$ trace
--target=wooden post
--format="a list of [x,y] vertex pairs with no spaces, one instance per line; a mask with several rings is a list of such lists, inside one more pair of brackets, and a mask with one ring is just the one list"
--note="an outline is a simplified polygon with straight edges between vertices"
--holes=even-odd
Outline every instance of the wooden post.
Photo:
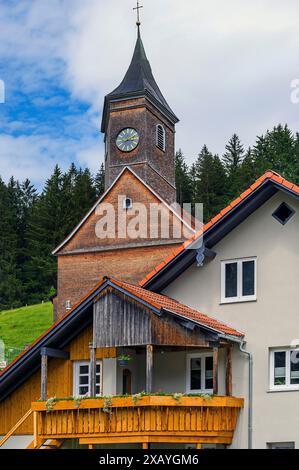
[[228,396],[232,396],[232,347],[230,344],[227,348],[226,367],[226,395]]
[[146,392],[148,393],[152,393],[153,389],[153,345],[147,345],[146,348]]
[[217,347],[215,348],[213,348],[213,393],[214,395],[218,395],[218,371],[219,353],[219,348]]
[[197,443],[196,445],[196,449],[202,449],[202,443]]
[[143,442],[142,445],[142,449],[145,450],[149,449],[149,443],[147,442]]
[[35,410],[33,413],[33,420],[34,438],[34,448],[35,450],[38,446],[38,414]]
[[93,343],[89,343],[90,353],[90,385],[89,396],[91,397],[95,397],[96,395],[96,350],[94,347]]
[[48,362],[48,358],[46,354],[42,353],[41,358],[41,399],[42,401],[46,401],[47,399],[47,376]]

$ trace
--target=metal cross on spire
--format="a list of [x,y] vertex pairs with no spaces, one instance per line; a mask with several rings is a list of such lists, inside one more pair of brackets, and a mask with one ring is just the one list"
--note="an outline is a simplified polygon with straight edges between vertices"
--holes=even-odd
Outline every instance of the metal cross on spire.
[[140,0],[137,0],[137,7],[136,7],[132,9],[137,11],[137,20],[136,24],[137,24],[139,30],[140,24],[141,26],[140,15],[140,9],[144,8],[142,7],[144,6],[140,6],[139,1]]

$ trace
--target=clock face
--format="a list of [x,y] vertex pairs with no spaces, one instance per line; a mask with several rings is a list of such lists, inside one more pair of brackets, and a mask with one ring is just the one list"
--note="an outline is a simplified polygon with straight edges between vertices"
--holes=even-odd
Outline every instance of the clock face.
[[130,128],[126,128],[121,131],[118,135],[116,140],[116,144],[119,149],[124,152],[130,152],[136,148],[138,146],[140,138],[138,132],[134,129]]

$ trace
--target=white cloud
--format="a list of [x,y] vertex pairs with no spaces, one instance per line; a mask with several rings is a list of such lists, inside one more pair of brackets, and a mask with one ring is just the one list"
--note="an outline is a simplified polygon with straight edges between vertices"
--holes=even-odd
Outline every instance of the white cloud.
[[19,136],[15,137],[8,134],[0,134],[0,175],[6,181],[12,176],[21,181],[28,178],[40,189],[46,180],[52,173],[57,162],[62,170],[66,170],[72,161],[76,161],[83,166],[88,165],[91,170],[95,172],[99,169],[100,164],[99,159],[99,155],[101,151],[100,145],[93,145],[92,139],[84,139],[79,143],[73,139],[62,138],[58,139],[52,138],[46,135]]
[[[213,151],[222,153],[226,142],[233,132],[239,132],[246,145],[253,144],[256,135],[280,122],[287,122],[295,129],[298,123],[296,107],[290,103],[289,82],[299,75],[297,63],[297,53],[299,42],[297,31],[297,20],[299,13],[299,4],[291,0],[279,1],[257,0],[249,2],[214,0],[208,2],[196,0],[144,0],[142,33],[148,56],[158,83],[170,104],[181,119],[177,134],[177,146],[183,148],[192,160],[205,142]],[[89,101],[95,111],[100,108],[105,94],[119,84],[130,62],[135,40],[133,13],[131,9],[136,3],[132,0],[114,0],[106,1],[91,0],[87,2],[77,1],[71,21],[73,27],[67,36],[65,55],[68,82],[75,96],[80,96]]]
[[[181,120],[177,128],[177,147],[181,147],[192,161],[205,142],[212,151],[222,153],[226,143],[233,132],[237,131],[246,145],[252,144],[256,136],[279,122],[288,122],[293,129],[298,129],[298,107],[290,102],[290,82],[299,76],[299,68],[297,58],[299,42],[297,21],[299,14],[299,3],[292,0],[252,0],[248,2],[237,0],[183,0],[143,0],[142,21],[142,35],[155,77],[169,103]],[[136,0],[52,0],[48,3],[37,0],[23,0],[12,5],[0,0],[0,57],[2,61],[13,61],[21,79],[21,84],[28,92],[38,89],[45,79],[67,88],[73,97],[89,104],[90,110],[78,118],[77,127],[81,137],[86,125],[86,137],[75,141],[73,136],[52,140],[41,123],[40,137],[36,136],[14,139],[4,135],[0,136],[0,164],[6,173],[37,178],[47,174],[54,161],[61,163],[75,155],[81,163],[97,168],[102,156],[101,136],[94,137],[94,131],[100,127],[100,117],[104,96],[120,83],[131,59],[135,40],[133,8]],[[47,142],[48,150],[44,151],[42,142]],[[72,130],[76,133],[76,123],[72,121]],[[47,104],[41,96],[39,105]],[[10,126],[20,126],[19,122],[12,122]],[[26,157],[21,159],[21,146]]]

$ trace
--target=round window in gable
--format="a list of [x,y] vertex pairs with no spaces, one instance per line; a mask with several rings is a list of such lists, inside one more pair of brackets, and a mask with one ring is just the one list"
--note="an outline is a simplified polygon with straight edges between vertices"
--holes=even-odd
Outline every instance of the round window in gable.
[[279,222],[283,225],[285,225],[292,217],[295,213],[295,211],[288,205],[284,202],[273,212],[272,216]]

